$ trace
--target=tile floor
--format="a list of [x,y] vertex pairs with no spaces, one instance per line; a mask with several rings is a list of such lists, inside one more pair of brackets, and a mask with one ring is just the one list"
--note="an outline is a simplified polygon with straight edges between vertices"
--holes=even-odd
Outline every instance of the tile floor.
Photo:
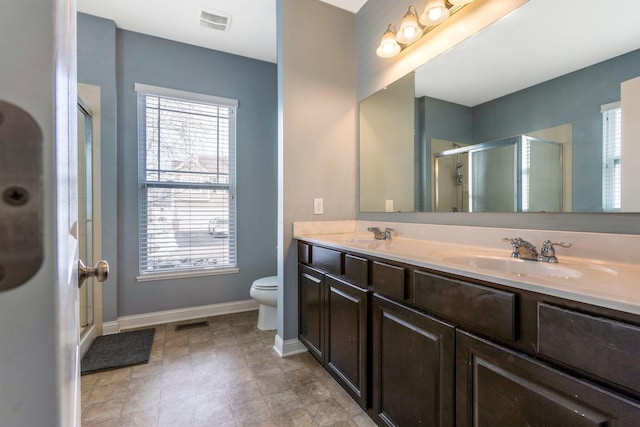
[[174,427],[191,426],[375,426],[366,414],[308,353],[280,359],[272,348],[274,343],[275,331],[261,331],[256,328],[257,311],[208,318],[209,326],[175,332],[175,323],[156,326],[156,332],[150,360],[147,364],[87,375],[81,377],[83,427],[170,426]]

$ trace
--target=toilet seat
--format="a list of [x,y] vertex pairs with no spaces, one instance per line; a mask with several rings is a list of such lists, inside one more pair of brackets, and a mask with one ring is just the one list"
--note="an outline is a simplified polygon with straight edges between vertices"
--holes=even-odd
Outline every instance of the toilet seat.
[[278,286],[277,281],[277,276],[268,276],[270,277],[265,277],[257,280],[253,282],[252,287],[259,290],[277,290]]

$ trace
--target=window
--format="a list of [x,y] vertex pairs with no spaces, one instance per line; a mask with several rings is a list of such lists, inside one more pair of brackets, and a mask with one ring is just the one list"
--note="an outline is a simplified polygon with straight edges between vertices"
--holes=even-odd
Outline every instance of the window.
[[621,207],[621,157],[622,135],[621,126],[622,118],[620,103],[618,102],[601,106],[603,125],[603,162],[602,177],[603,211],[619,211]]
[[139,222],[139,280],[154,279],[160,275],[169,276],[193,275],[237,271],[236,248],[235,163],[235,119],[238,101],[144,85],[135,84],[138,98]]

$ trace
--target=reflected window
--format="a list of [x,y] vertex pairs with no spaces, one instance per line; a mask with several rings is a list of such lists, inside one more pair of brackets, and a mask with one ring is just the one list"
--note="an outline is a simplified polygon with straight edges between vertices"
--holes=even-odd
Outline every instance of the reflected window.
[[603,210],[610,212],[619,211],[621,207],[621,155],[622,135],[621,124],[622,124],[620,103],[617,102],[601,106],[603,125],[603,161],[602,178]]

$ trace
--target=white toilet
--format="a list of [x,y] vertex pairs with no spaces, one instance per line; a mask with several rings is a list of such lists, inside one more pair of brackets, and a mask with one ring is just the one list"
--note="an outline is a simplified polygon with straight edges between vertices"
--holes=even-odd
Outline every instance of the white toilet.
[[254,300],[260,304],[259,309],[257,328],[263,330],[270,330],[277,329],[277,291],[278,287],[277,276],[271,276],[258,279],[253,282],[250,291],[250,295]]

